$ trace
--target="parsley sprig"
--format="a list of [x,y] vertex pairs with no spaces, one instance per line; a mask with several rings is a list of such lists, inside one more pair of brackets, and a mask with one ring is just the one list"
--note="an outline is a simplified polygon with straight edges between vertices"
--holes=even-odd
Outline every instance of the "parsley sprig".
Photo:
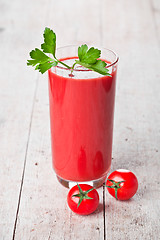
[[[36,48],[30,52],[30,54],[31,60],[27,60],[27,65],[30,65],[36,68],[34,69],[37,70],[43,74],[45,72],[53,66],[57,66],[58,62],[64,66],[69,69],[73,70],[76,64],[78,64],[86,68],[99,73],[103,75],[107,75],[110,76],[109,71],[106,67],[107,66],[106,62],[99,59],[101,54],[101,50],[95,49],[97,48],[91,47],[89,50],[87,45],[86,44],[82,45],[78,48],[78,55],[79,59],[76,59],[73,65],[69,66],[63,62],[57,59],[55,54],[56,50],[56,34],[51,29],[46,27],[44,31],[43,38],[44,36],[44,43],[40,45],[42,50]],[[52,58],[44,53],[48,53],[53,55],[53,58]]]

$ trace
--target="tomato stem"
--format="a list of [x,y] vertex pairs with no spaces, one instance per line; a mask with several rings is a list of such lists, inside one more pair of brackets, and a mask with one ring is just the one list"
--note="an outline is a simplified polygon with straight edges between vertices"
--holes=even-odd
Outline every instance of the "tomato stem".
[[84,199],[94,199],[92,198],[87,195],[87,194],[93,190],[95,188],[92,188],[86,191],[82,191],[82,190],[78,183],[77,184],[79,190],[79,194],[72,195],[72,197],[79,197],[80,198],[78,203],[77,208],[78,208],[83,200]]
[[116,182],[114,180],[108,179],[106,180],[110,181],[113,185],[110,186],[106,185],[107,188],[114,188],[115,190],[115,196],[118,201],[117,192],[118,194],[118,188],[119,190],[122,186],[119,185],[124,182],[126,181],[122,181]]

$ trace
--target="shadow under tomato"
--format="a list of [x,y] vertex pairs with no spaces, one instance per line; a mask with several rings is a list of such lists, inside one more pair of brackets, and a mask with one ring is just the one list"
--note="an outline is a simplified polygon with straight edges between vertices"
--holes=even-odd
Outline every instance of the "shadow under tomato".
[[114,209],[117,208],[118,205],[120,209],[121,207],[122,209],[129,204],[130,204],[135,200],[131,198],[132,199],[126,200],[121,201],[123,200],[116,200],[116,199],[112,197],[112,199],[108,202],[110,203],[106,203],[109,201],[107,199],[106,201],[105,208],[105,212],[106,214],[110,212],[113,212]]
[[89,215],[95,215],[99,214],[103,212],[103,204],[101,203],[99,203],[98,208],[91,214]]

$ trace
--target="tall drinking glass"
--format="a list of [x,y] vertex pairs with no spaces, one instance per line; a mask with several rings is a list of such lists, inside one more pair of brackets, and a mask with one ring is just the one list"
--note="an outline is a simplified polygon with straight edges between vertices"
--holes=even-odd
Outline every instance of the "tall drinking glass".
[[[52,155],[53,167],[60,183],[67,187],[71,187],[73,184],[80,183],[88,183],[95,187],[99,187],[105,181],[107,174],[111,167],[112,151],[113,122],[114,114],[115,91],[116,83],[116,78],[118,58],[116,54],[112,51],[104,48],[99,48],[101,51],[101,59],[106,61],[111,76],[104,76],[77,65],[77,66],[73,72],[61,65],[54,67],[48,71],[49,81],[50,120],[51,128],[51,135]],[[78,46],[68,46],[57,49],[57,57],[66,64],[72,66],[73,62],[77,58]]]

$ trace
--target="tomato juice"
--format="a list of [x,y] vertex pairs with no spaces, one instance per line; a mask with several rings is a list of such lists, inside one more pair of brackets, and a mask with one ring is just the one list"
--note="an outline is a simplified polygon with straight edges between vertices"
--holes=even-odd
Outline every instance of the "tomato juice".
[[[103,178],[105,179],[111,165],[112,151],[113,120],[114,114],[115,89],[116,81],[116,72],[117,70],[115,66],[110,66],[110,72],[111,76],[104,76],[89,70],[79,68],[73,71],[73,75],[71,75],[71,71],[62,67],[55,67],[48,71],[49,81],[50,120],[51,128],[51,134],[52,154],[53,166],[58,178],[68,181],[81,182],[85,182],[97,180]],[[75,60],[71,58],[60,59],[65,62]],[[66,73],[60,73],[61,71]]]

